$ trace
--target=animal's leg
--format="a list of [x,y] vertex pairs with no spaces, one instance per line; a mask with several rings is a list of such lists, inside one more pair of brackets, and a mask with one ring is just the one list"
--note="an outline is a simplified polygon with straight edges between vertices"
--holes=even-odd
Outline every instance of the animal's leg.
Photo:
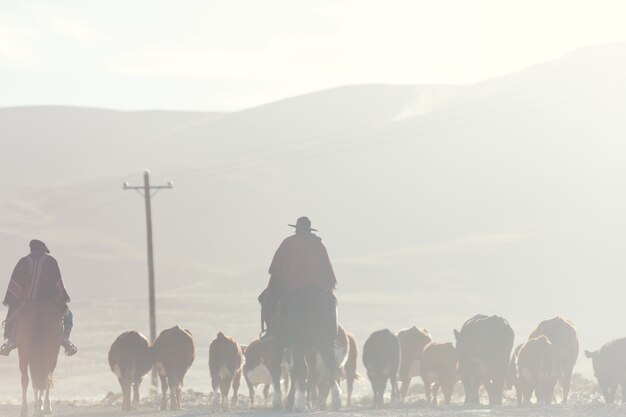
[[478,381],[472,378],[467,378],[463,380],[463,384],[465,393],[465,397],[464,404],[466,405],[475,404],[479,404],[479,386]]
[[399,398],[400,401],[404,401],[407,395],[411,379],[410,375],[405,375],[407,376],[402,376],[399,380],[400,383]]
[[502,405],[502,400],[504,387],[504,383],[506,375],[506,366],[504,369],[505,372],[500,375],[495,376],[490,386],[489,393],[490,405]]
[[130,397],[131,391],[130,382],[128,379],[127,375],[122,376],[119,380],[122,390],[122,395],[123,399],[122,404],[122,410],[127,411],[131,411],[131,401]]
[[[21,380],[22,392],[22,404],[20,416],[22,417],[26,417],[28,413],[27,399],[27,395],[29,380],[27,369],[22,370]],[[20,360],[20,368],[22,368],[22,364]]]
[[281,346],[277,343],[273,353],[270,372],[272,377],[273,383],[273,408],[276,410],[281,409],[283,405],[283,399],[281,390],[281,386],[280,382],[282,370],[282,362],[284,350],[284,346]]
[[249,408],[252,409],[254,408],[255,398],[255,386],[251,383],[247,377],[246,378],[246,383],[248,387],[249,393]]
[[354,379],[353,375],[348,375],[346,378],[347,399],[347,406],[351,406],[351,400],[353,389],[354,383]]
[[162,411],[166,411],[167,409],[168,395],[167,397],[168,385],[167,376],[159,374],[160,378],[162,394],[162,399],[160,409]]
[[423,383],[424,387],[426,400],[428,404],[432,403],[432,384],[430,380],[424,379],[423,378]]
[[136,379],[133,385],[133,392],[132,409],[137,409],[139,405],[140,401],[140,387],[142,380],[141,378],[136,378]]
[[232,381],[232,377],[230,376],[224,376],[221,380],[221,393],[222,399],[221,403],[222,409],[226,411],[227,410],[229,409],[228,398],[231,385]]
[[[291,374],[290,370],[286,370],[288,371],[284,372],[283,384],[284,390],[285,393],[289,392],[290,388],[291,380]],[[282,372],[282,367],[281,370]]]
[[566,367],[563,371],[562,379],[561,383],[563,390],[563,395],[562,404],[566,405],[567,403],[571,384],[571,380],[573,369],[572,367]]
[[[288,410],[294,409],[296,397],[296,391],[304,390],[305,387],[300,386],[301,377],[302,373],[306,372],[306,366],[303,353],[296,349],[294,349],[292,353],[292,358],[293,364],[291,370],[291,384],[289,392],[287,396],[285,408]],[[301,410],[304,408],[304,404],[305,398],[300,398],[299,398],[302,404],[298,404]],[[304,397],[304,395],[300,396]]]
[[269,391],[270,385],[268,384],[264,386],[263,391],[264,401],[266,406],[267,406],[269,395]]
[[43,390],[37,389],[35,389],[35,405],[34,409],[33,416],[37,417],[41,417],[44,415],[43,408]]
[[446,381],[442,383],[442,389],[444,396],[444,401],[445,405],[450,405],[452,395],[454,386],[454,380],[446,380]]
[[332,387],[332,381],[327,381],[325,380],[320,382],[318,385],[317,396],[317,407],[321,410],[325,410],[327,405],[327,399],[330,391]]
[[[335,358],[333,343],[330,344],[320,347],[320,355],[326,368],[332,393],[332,408],[336,411],[341,408],[341,391],[337,379],[339,371],[338,365]],[[327,393],[322,393],[321,400],[325,402]]]
[[295,411],[304,411],[306,404],[306,390],[307,368],[304,351],[301,347],[295,347],[293,350],[293,365],[291,377],[292,382],[287,400],[286,408],[289,410],[293,409]]
[[182,378],[181,379],[177,385],[176,394],[177,410],[181,410],[182,404],[182,389],[183,385]]
[[393,402],[397,402],[399,397],[399,393],[397,379],[395,374],[389,377],[389,379],[391,386],[391,401]]
[[240,386],[241,378],[241,369],[240,371],[236,373],[233,379],[232,385],[233,391],[233,395],[231,401],[231,406],[233,407],[237,406],[238,402],[238,391]]
[[168,375],[168,381],[170,393],[170,409],[176,411],[180,410],[180,390],[181,392],[180,382],[178,377],[174,375]]
[[45,396],[44,400],[43,409],[44,414],[48,415],[52,414],[52,411],[50,399],[50,390],[48,387],[45,391]]
[[435,407],[436,406],[438,405],[438,393],[440,388],[440,384],[437,382],[436,381],[433,385],[432,394],[432,403]]
[[221,396],[220,392],[221,382],[222,377],[218,374],[220,373],[218,372],[214,374],[216,375],[212,375],[212,386],[213,392],[212,409],[215,413],[219,408],[221,400]]

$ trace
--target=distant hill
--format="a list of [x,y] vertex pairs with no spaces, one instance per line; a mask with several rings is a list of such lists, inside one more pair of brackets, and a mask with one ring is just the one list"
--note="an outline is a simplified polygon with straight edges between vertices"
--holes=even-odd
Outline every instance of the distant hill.
[[224,297],[249,297],[256,312],[253,296],[265,285],[267,267],[277,245],[291,230],[285,225],[301,215],[310,216],[326,242],[338,272],[340,301],[355,308],[341,311],[346,322],[366,320],[369,325],[396,327],[396,323],[442,326],[440,337],[450,339],[449,323],[459,323],[477,312],[501,314],[523,327],[560,313],[576,322],[594,346],[620,335],[605,318],[623,313],[626,235],[626,195],[623,184],[626,173],[626,117],[626,46],[617,44],[583,49],[555,61],[500,78],[466,86],[350,86],[310,94],[234,113],[129,112],[61,107],[0,108],[1,155],[0,202],[0,270],[6,278],[31,237],[45,239],[58,257],[75,300],[141,296],[145,290],[145,245],[143,203],[136,194],[121,189],[122,181],[140,182],[143,168],[151,168],[154,182],[174,180],[175,189],[161,192],[154,200],[157,287],[161,294],[224,291]]

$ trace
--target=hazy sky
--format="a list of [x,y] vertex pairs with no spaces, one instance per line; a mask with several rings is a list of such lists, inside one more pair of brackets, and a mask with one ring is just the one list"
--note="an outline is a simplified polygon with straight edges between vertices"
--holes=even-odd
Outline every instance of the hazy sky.
[[468,83],[508,73],[561,55],[583,45],[626,40],[626,3],[620,0],[528,0],[522,1],[488,0],[478,1],[456,0],[330,0],[308,1],[284,0],[257,1],[235,0],[221,1],[109,0],[105,1],[9,0],[0,3],[0,106],[43,104],[66,104],[131,109],[171,109],[226,110],[238,109],[293,95],[346,84],[375,83],[395,84]]

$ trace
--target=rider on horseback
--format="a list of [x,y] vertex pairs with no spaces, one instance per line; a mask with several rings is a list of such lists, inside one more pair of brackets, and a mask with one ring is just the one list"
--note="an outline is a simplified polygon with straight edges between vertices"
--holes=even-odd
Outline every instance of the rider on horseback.
[[3,304],[9,308],[4,325],[4,337],[6,341],[0,348],[0,354],[8,356],[11,351],[17,347],[13,332],[16,313],[24,302],[31,301],[40,301],[56,303],[64,313],[63,320],[63,338],[62,342],[66,355],[71,356],[77,352],[77,348],[70,342],[69,338],[73,325],[73,316],[67,305],[70,299],[64,287],[57,260],[49,255],[50,252],[45,243],[39,240],[31,240],[30,245],[30,254],[19,260],[12,274]]
[[336,287],[337,282],[327,251],[320,238],[312,233],[318,230],[311,228],[311,221],[306,217],[300,217],[294,225],[288,225],[295,228],[295,234],[284,239],[275,254],[269,270],[270,278],[267,288],[262,292],[258,299],[261,304],[262,326],[262,333],[269,334],[281,297],[295,288],[310,287],[319,288],[331,294]]

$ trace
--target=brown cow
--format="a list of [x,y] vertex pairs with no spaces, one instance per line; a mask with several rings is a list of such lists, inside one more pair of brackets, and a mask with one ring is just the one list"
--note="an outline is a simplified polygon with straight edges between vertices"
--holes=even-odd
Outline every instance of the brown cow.
[[[333,382],[329,380],[328,372],[324,364],[318,351],[315,349],[307,353],[308,379],[307,378],[309,402],[311,408],[324,409],[326,408],[327,399]],[[339,324],[334,349],[335,359],[339,373],[337,377],[338,383],[349,355],[349,340],[345,329]]]
[[398,397],[397,376],[400,360],[400,344],[397,336],[387,329],[374,332],[366,341],[363,348],[363,361],[367,374],[372,386],[374,397],[374,406],[382,406],[384,401],[383,397],[388,380],[391,385],[392,392],[391,397],[393,403]]
[[551,405],[558,375],[559,365],[556,348],[549,340],[546,336],[540,336],[529,340],[520,348],[517,357],[517,396],[519,404],[529,404],[534,391],[538,404],[543,403],[547,405]]
[[222,397],[221,404],[223,410],[229,410],[228,396],[232,384],[233,394],[230,405],[234,407],[237,403],[238,388],[239,389],[244,358],[243,348],[231,337],[219,332],[216,337],[211,343],[209,349],[209,368],[211,377],[213,393],[213,411],[217,410],[220,400],[220,392]]
[[[150,370],[152,366],[152,361],[150,349],[150,345],[146,337],[137,331],[126,331],[118,336],[111,346],[108,356],[111,371],[117,376],[122,389],[123,399],[122,410],[128,411],[137,408],[140,398],[139,389],[143,378]],[[131,406],[131,386],[133,390],[132,407]]]
[[421,356],[421,365],[420,367],[421,375],[424,385],[427,401],[437,405],[437,396],[440,386],[444,395],[444,401],[446,405],[450,404],[452,394],[454,386],[459,379],[457,371],[458,358],[455,347],[452,343],[442,343],[430,342],[424,349]]
[[433,340],[428,331],[424,329],[420,329],[415,326],[400,331],[397,336],[399,340],[401,351],[401,356],[398,375],[398,379],[401,383],[400,392],[400,400],[403,401],[407,394],[412,377],[417,377],[421,375],[420,370],[420,366],[421,354],[425,346]]
[[184,377],[194,360],[195,356],[195,348],[192,334],[187,330],[176,326],[169,329],[163,330],[156,339],[152,347],[152,354],[155,365],[160,377],[161,383],[162,395],[161,410],[167,410],[167,391],[169,386],[170,392],[170,408],[173,410],[180,410],[181,403],[182,389]]
[[457,343],[457,352],[459,359],[458,371],[465,390],[465,404],[480,404],[479,389],[482,384],[488,392],[490,405],[501,405],[502,401],[504,382],[507,374],[514,337],[514,332],[506,320],[497,316],[476,315],[464,323],[460,331],[454,331]]
[[[245,359],[243,367],[243,375],[249,388],[249,394],[250,408],[254,408],[255,396],[255,387],[259,385],[264,385],[263,393],[266,404],[267,404],[269,393],[269,389],[272,383],[272,376],[269,371],[276,368],[273,365],[275,344],[275,339],[271,336],[267,336],[263,338],[255,340],[248,345],[244,352]],[[285,391],[289,391],[290,379],[291,358],[289,350],[285,350],[281,367],[281,378],[282,376]]]
[[591,359],[595,375],[604,397],[606,403],[611,404],[615,401],[617,388],[621,385],[622,395],[622,402],[625,403],[626,393],[626,338],[620,338],[607,343],[601,347],[601,349],[595,352],[585,351],[586,357]]
[[348,332],[347,334],[349,343],[348,357],[345,364],[340,377],[345,378],[347,387],[347,405],[350,406],[354,384],[354,381],[360,377],[357,372],[358,354],[358,349],[356,339],[354,335]]
[[563,391],[562,403],[567,405],[568,396],[570,388],[573,369],[578,357],[579,349],[579,342],[576,329],[570,321],[561,317],[555,317],[555,318],[543,321],[539,325],[530,335],[529,339],[535,338],[542,335],[546,336],[554,346],[557,355],[559,366],[559,378]]

